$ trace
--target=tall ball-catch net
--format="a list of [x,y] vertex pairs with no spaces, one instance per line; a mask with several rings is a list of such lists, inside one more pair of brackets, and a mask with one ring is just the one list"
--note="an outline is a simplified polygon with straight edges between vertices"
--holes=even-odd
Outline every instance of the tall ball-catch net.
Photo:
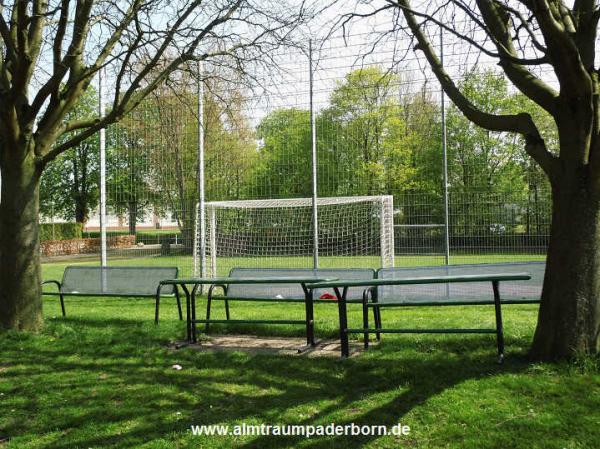
[[316,259],[320,268],[339,267],[390,267],[394,264],[393,196],[323,197],[317,200],[318,232],[318,242],[315,246],[313,227],[313,206],[311,198],[206,202],[205,207],[205,223],[202,227],[200,206],[197,214],[194,252],[194,274],[207,276],[226,275],[232,267],[313,267]]

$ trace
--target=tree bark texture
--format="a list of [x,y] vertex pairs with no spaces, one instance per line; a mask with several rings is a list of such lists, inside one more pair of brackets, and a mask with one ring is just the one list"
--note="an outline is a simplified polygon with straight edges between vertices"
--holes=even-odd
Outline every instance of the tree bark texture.
[[4,151],[5,156],[1,162],[2,170],[2,189],[0,203],[0,327],[21,330],[37,330],[42,326],[41,276],[38,215],[39,211],[39,188],[41,171],[35,163],[33,156],[18,157],[11,153],[12,157],[8,157],[9,152]]
[[538,322],[531,350],[532,358],[539,360],[549,360],[573,357],[578,354],[598,353],[600,347],[600,194],[589,189],[585,173],[581,169],[581,173],[563,177],[553,185],[553,203],[552,226],[547,258],[547,263]]

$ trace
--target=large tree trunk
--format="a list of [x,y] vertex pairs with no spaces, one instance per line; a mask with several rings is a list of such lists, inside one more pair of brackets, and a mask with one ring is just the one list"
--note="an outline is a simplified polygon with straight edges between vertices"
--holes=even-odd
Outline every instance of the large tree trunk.
[[137,214],[138,206],[136,202],[132,201],[131,200],[128,204],[128,222],[129,234],[132,235],[136,235],[137,231],[136,227],[137,223]]
[[88,212],[87,205],[84,200],[82,200],[80,196],[75,199],[75,222],[83,224],[84,226],[88,219]]
[[195,209],[186,209],[184,205],[182,210],[179,215],[180,218],[179,223],[179,228],[181,232],[182,242],[181,242],[184,249],[185,253],[189,254],[193,252],[194,236],[194,215],[191,211]]
[[39,207],[39,193],[40,173],[31,156],[21,159],[5,152],[4,160],[0,162],[2,166],[2,187],[0,203],[0,327],[21,330],[38,330],[42,324],[41,279],[38,215]]
[[579,353],[585,354],[598,353],[600,346],[600,194],[590,191],[584,174],[566,176],[560,181],[555,181],[553,188],[553,206],[552,227],[547,258],[547,264],[538,322],[531,351],[532,358],[539,360],[548,360],[564,358],[572,358]]

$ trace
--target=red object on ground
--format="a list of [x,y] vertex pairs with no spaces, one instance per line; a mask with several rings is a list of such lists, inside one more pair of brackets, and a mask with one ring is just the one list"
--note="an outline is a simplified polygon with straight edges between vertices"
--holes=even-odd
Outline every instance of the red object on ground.
[[321,299],[325,299],[336,300],[337,298],[336,296],[331,294],[327,292],[325,293],[324,293],[318,298]]

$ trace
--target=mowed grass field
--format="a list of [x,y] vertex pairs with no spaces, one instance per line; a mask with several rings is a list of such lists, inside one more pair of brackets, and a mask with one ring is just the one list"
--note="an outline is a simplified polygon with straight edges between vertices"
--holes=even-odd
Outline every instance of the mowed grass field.
[[[217,258],[217,275],[226,276],[233,267],[252,267],[261,266],[275,268],[311,268],[314,260],[310,257],[273,257],[263,258],[237,257]],[[145,257],[109,257],[109,266],[125,266],[129,265],[146,266],[179,266],[180,276],[187,276],[193,272],[193,260],[191,256],[178,255],[170,256],[149,255]],[[545,261],[545,256],[537,254],[488,254],[484,256],[464,255],[451,255],[451,264],[505,263],[512,262]],[[381,266],[380,258],[375,256],[333,257],[319,257],[319,267],[324,268],[337,268],[341,267],[368,268],[376,269]],[[43,275],[45,279],[61,279],[65,266],[78,264],[89,265],[99,265],[98,256],[93,256],[58,262],[43,263]],[[432,266],[444,264],[444,257],[440,255],[411,255],[409,256],[395,256],[395,267]],[[141,253],[158,253],[158,250],[150,251],[142,249]]]
[[[36,335],[12,332],[0,333],[0,434],[12,437],[1,448],[401,448],[597,448],[600,437],[600,365],[597,360],[583,358],[570,364],[531,364],[526,357],[537,317],[537,305],[518,305],[504,308],[507,356],[504,366],[495,364],[495,341],[493,335],[384,335],[381,344],[360,355],[347,360],[238,352],[203,352],[188,348],[174,350],[170,344],[184,337],[184,325],[177,318],[173,299],[163,300],[160,325],[153,325],[153,300],[118,298],[66,298],[67,318],[61,318],[57,297],[44,298],[45,329]],[[411,427],[408,436],[275,437],[271,436],[193,436],[190,425],[288,424],[295,425],[359,424],[392,426],[400,422]],[[415,308],[382,311],[386,326],[459,327],[494,326],[493,308],[482,306],[463,307]],[[303,305],[233,303],[233,318],[281,318],[302,317]],[[261,335],[302,336],[301,326],[214,327],[214,333],[248,333]],[[338,329],[335,304],[318,304],[315,311],[317,336],[335,338]],[[135,265],[169,265],[182,260],[158,257],[114,262]],[[44,279],[60,278],[66,262],[43,265]],[[349,318],[351,327],[360,327],[360,311],[354,307]],[[214,309],[217,316],[225,316],[220,302]]]

